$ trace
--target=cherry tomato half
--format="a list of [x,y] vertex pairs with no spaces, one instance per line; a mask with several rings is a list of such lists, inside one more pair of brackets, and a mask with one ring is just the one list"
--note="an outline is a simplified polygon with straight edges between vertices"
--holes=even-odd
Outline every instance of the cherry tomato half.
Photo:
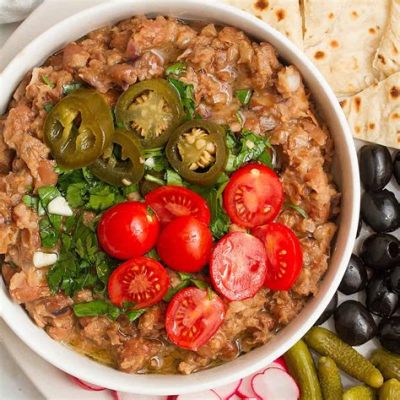
[[263,165],[253,163],[242,167],[233,173],[223,193],[223,198],[224,208],[233,222],[238,225],[249,228],[265,224],[273,220],[278,214],[282,206],[284,197],[282,185],[277,175],[273,170]]
[[299,240],[291,229],[284,225],[279,223],[271,223],[267,225],[255,228],[252,233],[262,241],[265,245],[267,257],[267,270],[265,282],[265,286],[273,290],[289,290],[293,285],[301,272],[303,263],[303,258],[301,246]]
[[163,226],[177,217],[188,216],[190,215],[194,217],[208,225],[210,222],[210,211],[206,201],[198,194],[186,188],[178,186],[163,186],[154,190],[145,196],[146,201],[154,210],[158,216]]
[[108,291],[111,302],[118,306],[122,306],[124,302],[131,302],[135,304],[134,308],[138,309],[150,306],[159,302],[167,292],[169,285],[169,277],[167,271],[160,263],[153,259],[148,257],[137,257],[129,260],[120,265],[111,273],[108,284]]
[[166,226],[161,233],[157,245],[157,251],[161,259],[172,269],[183,272],[198,272],[208,261],[210,256],[212,245],[212,235],[210,230],[207,225],[193,217],[189,216],[185,217],[180,217],[175,219]]
[[243,232],[235,232],[226,235],[218,242],[213,251],[210,261],[210,273],[214,288],[225,297],[230,300],[241,300],[253,297],[264,284],[266,273],[266,252],[263,243],[255,237]]
[[103,215],[99,223],[97,231],[98,238],[100,245],[106,253],[115,258],[123,260],[143,255],[147,252],[155,245],[159,231],[159,221],[152,209],[143,203],[131,201],[121,203],[114,206],[107,210]]
[[196,351],[203,345],[213,336],[224,321],[225,313],[225,305],[221,299],[213,292],[210,297],[208,292],[194,287],[189,287],[178,292],[173,298],[169,304],[166,315],[166,329],[169,340],[180,347],[191,350]]

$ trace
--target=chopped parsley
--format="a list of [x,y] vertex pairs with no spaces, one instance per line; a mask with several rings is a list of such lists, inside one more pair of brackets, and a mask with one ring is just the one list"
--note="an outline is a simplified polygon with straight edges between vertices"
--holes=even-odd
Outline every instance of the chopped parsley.
[[235,97],[239,100],[242,105],[246,105],[250,102],[252,95],[252,90],[250,89],[240,89],[235,92]]
[[172,169],[168,168],[166,171],[165,176],[166,183],[167,185],[184,186],[183,181],[180,175]]
[[74,82],[70,83],[63,85],[63,94],[66,95],[67,95],[76,90],[83,87],[83,84],[78,82]]
[[43,82],[44,83],[51,88],[54,88],[55,86],[55,84],[54,83],[50,81],[49,77],[46,75],[42,75],[41,78]]
[[187,84],[180,80],[172,78],[168,78],[168,83],[175,88],[179,95],[183,108],[186,113],[186,119],[189,120],[195,118],[195,111],[194,90],[194,86],[191,84]]
[[187,67],[185,63],[183,62],[178,62],[170,66],[165,70],[165,74],[168,76],[170,75],[174,75],[178,76],[186,71]]
[[174,287],[170,287],[168,291],[164,297],[163,298],[164,301],[168,302],[181,290],[190,286],[194,286],[200,289],[209,289],[209,287],[208,283],[204,281],[199,279],[195,279],[192,274],[188,273],[177,272],[177,274],[181,280],[181,281],[178,285]]

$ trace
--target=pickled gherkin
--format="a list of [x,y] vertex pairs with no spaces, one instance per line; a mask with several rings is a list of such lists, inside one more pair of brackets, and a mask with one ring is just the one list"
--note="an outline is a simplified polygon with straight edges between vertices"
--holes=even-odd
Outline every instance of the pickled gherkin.
[[376,349],[372,354],[370,360],[374,366],[380,370],[385,379],[389,379],[394,378],[400,381],[400,356],[392,353],[384,349]]
[[322,394],[315,367],[311,354],[306,344],[301,340],[285,353],[284,358],[291,374],[293,375],[300,388],[302,400],[322,400]]
[[324,400],[342,400],[343,393],[343,389],[341,381],[340,373],[335,363],[331,358],[323,356],[319,358],[318,365],[318,375],[319,379]]
[[322,355],[328,356],[332,358],[340,369],[359,380],[374,388],[379,388],[383,383],[383,377],[381,373],[373,364],[354,349],[340,339],[332,332],[321,327],[313,327],[304,337],[305,342],[313,349]]
[[375,400],[377,399],[376,394],[374,390],[366,386],[363,386],[359,385],[361,386],[356,386],[349,388],[351,389],[346,390],[343,396],[343,400]]
[[396,379],[391,379],[387,381],[386,381],[379,391],[379,400],[399,400],[400,398],[400,382]]

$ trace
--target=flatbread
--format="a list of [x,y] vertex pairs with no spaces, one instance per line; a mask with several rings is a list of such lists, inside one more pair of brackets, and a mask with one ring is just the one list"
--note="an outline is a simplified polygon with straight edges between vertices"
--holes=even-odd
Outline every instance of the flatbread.
[[345,113],[355,138],[384,145],[390,147],[400,149],[400,72],[399,72],[376,84],[358,94],[348,99],[342,101],[342,107]]
[[300,48],[303,49],[303,41],[302,20],[299,0],[221,0],[227,3],[237,7],[254,15],[282,33],[286,36]]
[[338,97],[344,97],[353,95],[370,86],[378,77],[376,71],[372,66],[375,54],[380,42],[388,20],[390,7],[390,0],[304,0],[304,22],[305,26],[304,47],[306,53],[324,75]]
[[382,72],[385,77],[394,73],[400,71],[400,0],[392,0],[391,2],[389,22],[388,23],[382,38],[378,49],[376,53],[373,65],[375,69]]

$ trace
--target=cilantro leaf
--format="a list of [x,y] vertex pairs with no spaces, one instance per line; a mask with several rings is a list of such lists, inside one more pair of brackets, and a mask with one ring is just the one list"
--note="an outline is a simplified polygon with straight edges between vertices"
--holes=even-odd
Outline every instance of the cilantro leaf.
[[49,113],[50,113],[54,106],[51,102],[47,102],[49,103],[45,103],[43,107],[46,112]]
[[80,207],[84,205],[87,199],[87,185],[83,182],[77,182],[69,185],[66,192],[66,199],[69,205],[74,208]]
[[55,86],[55,84],[54,83],[50,81],[49,77],[46,75],[42,75],[41,78],[43,82],[44,83],[51,88],[54,88]]
[[186,71],[187,67],[185,63],[183,62],[178,62],[168,67],[165,71],[165,73],[167,76],[172,75],[179,75]]
[[108,315],[115,319],[121,314],[121,310],[117,307],[113,305],[102,300],[95,300],[90,302],[80,303],[74,304],[73,308],[74,314],[78,317],[83,317],[103,315]]
[[175,88],[179,95],[183,108],[187,115],[186,119],[193,119],[195,115],[194,87],[192,84],[187,84],[182,81],[172,78],[168,78],[168,83]]
[[41,246],[45,248],[51,248],[55,247],[57,243],[59,238],[59,234],[58,232],[50,221],[48,217],[43,217],[39,222],[39,232],[41,240]]
[[235,97],[239,100],[242,105],[246,105],[249,103],[252,96],[252,90],[250,89],[242,89],[235,91]]
[[190,280],[185,280],[181,282],[181,283],[174,287],[170,287],[165,295],[164,294],[163,300],[166,302],[168,302],[172,300],[172,299],[175,295],[177,293],[181,290],[185,288],[190,286],[191,283]]
[[41,202],[44,207],[47,207],[51,200],[61,195],[60,191],[54,186],[43,186],[38,189],[38,194]]
[[70,83],[63,85],[63,93],[64,95],[68,95],[69,94],[75,90],[83,87],[83,84],[78,82],[73,82],[71,83]]
[[86,207],[97,211],[101,211],[106,209],[112,206],[115,202],[116,198],[115,193],[111,192],[110,186],[101,187],[91,191],[88,203]]
[[139,310],[135,310],[126,312],[126,314],[130,322],[132,322],[134,321],[144,314],[147,310],[148,309],[137,309]]
[[289,208],[293,209],[300,214],[303,218],[307,219],[308,218],[308,214],[307,213],[301,206],[294,204],[290,203],[286,203],[285,206],[285,208]]
[[176,172],[173,170],[169,168],[166,171],[165,175],[165,179],[168,186],[169,185],[184,186],[183,183],[181,176]]

